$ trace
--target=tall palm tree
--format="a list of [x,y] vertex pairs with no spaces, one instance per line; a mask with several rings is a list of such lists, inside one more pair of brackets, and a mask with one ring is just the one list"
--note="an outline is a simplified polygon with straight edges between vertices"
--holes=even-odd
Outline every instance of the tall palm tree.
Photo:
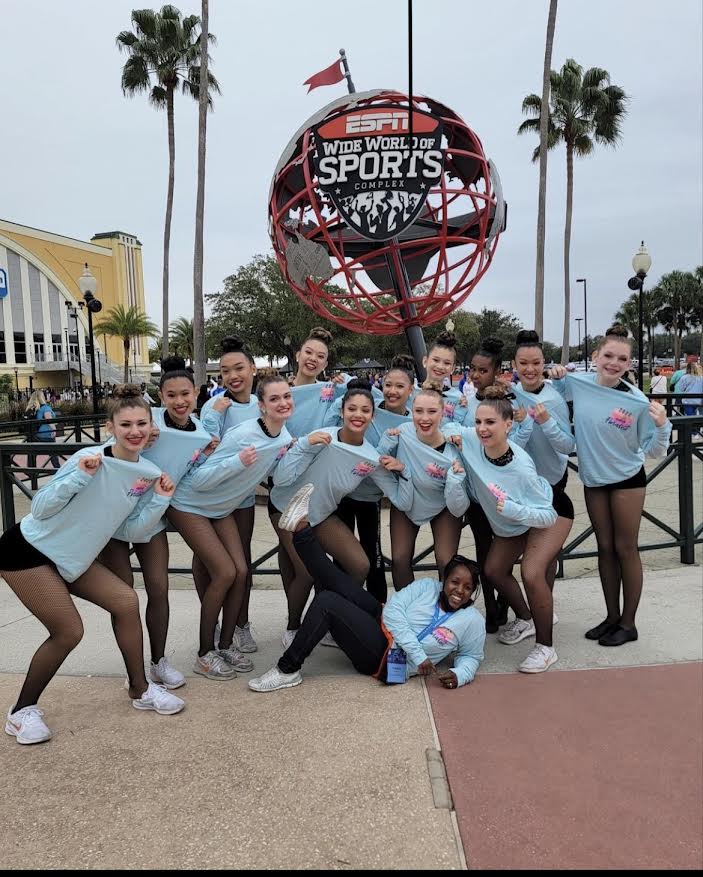
[[[626,112],[627,96],[622,88],[611,84],[609,72],[601,68],[591,68],[586,71],[573,59],[568,59],[559,72],[551,71],[551,90],[547,145],[550,150],[562,141],[566,144],[567,193],[564,243],[564,321],[562,351],[562,365],[568,361],[570,321],[570,249],[573,203],[573,156],[586,156],[592,153],[596,144],[615,146],[620,140],[622,123]],[[523,100],[522,109],[524,114],[533,117],[523,121],[517,133],[539,132],[539,122],[543,101],[537,94],[530,94]],[[539,147],[533,153],[533,162],[539,158]]]
[[170,324],[170,328],[169,347],[175,352],[187,359],[193,362],[194,358],[194,321],[181,317]]
[[[120,32],[116,39],[118,48],[129,55],[122,71],[122,90],[125,95],[131,96],[149,91],[149,101],[158,109],[167,109],[169,164],[167,200],[164,234],[162,356],[168,353],[169,308],[168,304],[170,235],[173,206],[175,170],[174,96],[180,82],[182,92],[198,100],[200,88],[201,29],[199,16],[193,15],[183,17],[178,8],[165,4],[158,13],[150,9],[133,10],[131,18],[134,30]],[[209,91],[219,93],[219,85],[215,77],[208,73],[207,79]],[[208,33],[208,42],[214,37]]]
[[696,322],[696,313],[699,303],[701,284],[694,273],[676,270],[662,276],[658,284],[663,300],[663,305],[658,312],[658,318],[668,333],[674,333],[674,354],[675,362],[677,369],[680,360],[683,334],[689,330]]
[[[660,321],[658,315],[662,305],[662,296],[659,288],[655,287],[643,293],[643,324],[647,333],[647,348],[649,368],[649,375],[653,375],[653,363],[654,347],[653,338],[654,330]],[[623,303],[615,315],[615,321],[625,326],[631,333],[634,338],[638,338],[639,324],[639,291],[628,297]],[[643,358],[642,354],[638,349],[638,357],[641,363]]]
[[[541,338],[543,338],[544,302],[544,276],[546,221],[546,197],[549,112],[540,112],[539,123],[540,144],[539,149],[539,179],[535,292],[535,329]],[[544,58],[541,106],[549,108],[551,62],[556,20],[558,0],[550,0]]]
[[160,333],[158,327],[150,321],[145,313],[135,306],[126,308],[122,305],[118,305],[108,311],[105,316],[94,328],[96,333],[121,338],[123,342],[124,354],[124,381],[127,382],[129,378],[129,356],[132,339],[142,337],[158,337]]
[[[200,70],[207,75],[200,77],[199,100],[199,121],[196,206],[193,273],[194,281],[194,317],[193,321],[194,349],[193,359],[196,385],[199,386],[207,380],[206,367],[203,285],[203,237],[204,215],[205,177],[207,112],[210,101],[207,87],[208,61],[207,43],[203,40],[201,47]],[[202,27],[207,32],[209,28],[209,0],[202,0]]]

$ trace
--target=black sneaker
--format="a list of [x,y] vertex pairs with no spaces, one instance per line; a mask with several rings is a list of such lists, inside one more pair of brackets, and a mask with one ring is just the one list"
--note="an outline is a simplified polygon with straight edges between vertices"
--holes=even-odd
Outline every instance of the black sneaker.
[[618,625],[613,629],[602,636],[598,641],[600,645],[613,647],[622,645],[629,642],[638,640],[638,633],[636,627],[629,629],[624,628]]
[[598,625],[589,630],[585,633],[585,637],[590,640],[600,640],[605,635],[611,632],[617,628],[619,624],[619,620],[615,622],[612,622],[607,619]]

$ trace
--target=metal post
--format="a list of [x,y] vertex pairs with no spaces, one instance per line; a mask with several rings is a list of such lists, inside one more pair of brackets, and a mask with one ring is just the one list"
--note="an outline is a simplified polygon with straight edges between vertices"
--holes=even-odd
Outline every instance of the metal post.
[[71,378],[70,359],[69,332],[68,328],[65,329],[66,337],[66,343],[67,365],[67,390],[70,391],[72,382]]
[[638,389],[643,390],[643,355],[644,351],[643,336],[643,286],[646,275],[642,272],[637,275],[640,281],[639,287],[638,308],[638,357],[639,361],[638,376]]
[[[583,352],[581,346],[581,323],[583,318],[575,318],[578,328],[578,347],[580,356]],[[584,360],[584,368],[586,368],[585,358]]]
[[351,94],[355,93],[356,90],[352,80],[346,55],[345,51],[343,48],[338,51],[341,57],[341,61],[345,72],[345,77],[347,81],[348,92]]
[[588,340],[587,317],[587,279],[584,279],[583,284],[584,282],[584,356],[586,363],[586,368],[588,371]]
[[677,431],[677,437],[680,448],[678,458],[679,506],[679,531],[684,543],[681,547],[680,554],[680,562],[686,564],[695,564],[695,538],[693,492],[693,432],[691,424],[684,418],[678,418],[675,427]]

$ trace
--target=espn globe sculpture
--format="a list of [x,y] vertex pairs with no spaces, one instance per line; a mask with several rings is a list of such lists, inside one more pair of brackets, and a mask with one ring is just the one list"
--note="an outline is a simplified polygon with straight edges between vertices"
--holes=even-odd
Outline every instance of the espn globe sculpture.
[[406,95],[393,91],[376,90],[347,95],[323,107],[300,128],[281,155],[272,181],[269,200],[269,228],[274,250],[284,277],[304,303],[317,314],[357,333],[388,335],[432,324],[447,317],[466,299],[490,265],[505,224],[506,210],[496,166],[486,158],[479,138],[456,113],[432,98],[414,95],[412,116]]

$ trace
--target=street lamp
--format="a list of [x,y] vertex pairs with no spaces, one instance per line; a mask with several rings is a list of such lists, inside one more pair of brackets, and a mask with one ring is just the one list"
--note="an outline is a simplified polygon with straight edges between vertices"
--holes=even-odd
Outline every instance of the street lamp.
[[19,401],[20,395],[18,379],[18,368],[14,368],[15,377],[16,385],[16,391],[17,401]]
[[638,386],[641,391],[643,388],[643,362],[644,358],[643,325],[643,287],[644,281],[651,266],[652,260],[645,246],[643,240],[640,247],[632,259],[632,265],[635,275],[628,282],[628,287],[633,291],[639,289],[638,306],[638,351],[639,357],[638,380]]
[[72,386],[72,382],[70,364],[70,356],[69,335],[69,331],[67,326],[64,331],[65,331],[66,341],[67,365],[67,389],[70,393]]
[[79,371],[79,388],[81,399],[82,397],[83,390],[82,379],[82,369],[80,357],[80,348],[78,326],[78,315],[77,306],[67,301],[66,305],[69,315],[73,317],[75,324],[75,329],[77,341],[77,356]]
[[580,278],[575,282],[579,283],[583,283],[584,297],[584,315],[583,319],[584,323],[584,363],[587,372],[588,370],[588,341],[587,318],[587,278]]
[[[584,318],[574,318],[578,326],[578,349],[581,354],[581,323]],[[586,363],[584,358],[584,367],[586,370]]]
[[95,344],[93,331],[92,314],[99,312],[102,308],[102,303],[94,297],[97,289],[97,281],[90,271],[86,262],[84,265],[84,271],[78,282],[81,293],[87,306],[91,359],[91,370],[93,414],[98,415],[98,406],[96,373],[95,354]]

